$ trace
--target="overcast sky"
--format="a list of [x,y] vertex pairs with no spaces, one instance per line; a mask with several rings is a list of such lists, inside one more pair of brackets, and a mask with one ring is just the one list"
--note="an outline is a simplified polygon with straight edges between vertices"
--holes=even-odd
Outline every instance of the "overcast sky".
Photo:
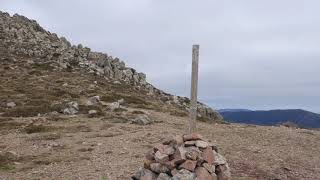
[[9,12],[11,14],[18,13],[36,20],[48,30],[66,38],[75,44],[81,43],[95,51],[101,51],[120,58],[129,66],[147,74],[147,80],[159,88],[176,95],[189,96],[190,92],[191,50],[193,43],[200,44],[199,99],[215,108],[283,109],[288,108],[300,108],[320,112],[320,0],[314,0],[102,0],[0,0],[0,10]]

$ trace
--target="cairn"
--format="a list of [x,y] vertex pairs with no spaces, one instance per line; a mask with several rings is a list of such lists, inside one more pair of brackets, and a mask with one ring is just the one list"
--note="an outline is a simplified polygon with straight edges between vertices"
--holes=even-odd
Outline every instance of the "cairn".
[[166,140],[162,143],[154,145],[153,149],[145,155],[144,168],[140,168],[138,172],[131,178],[134,180],[229,180],[231,176],[230,170],[225,158],[220,154],[218,152],[217,147],[204,140],[201,135],[194,133],[181,136],[176,136],[172,139]]

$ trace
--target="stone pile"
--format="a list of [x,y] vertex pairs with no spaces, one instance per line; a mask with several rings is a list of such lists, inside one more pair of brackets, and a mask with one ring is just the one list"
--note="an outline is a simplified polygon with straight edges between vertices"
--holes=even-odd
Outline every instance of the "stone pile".
[[160,144],[156,144],[151,151],[146,154],[144,163],[144,167],[139,170],[132,178],[134,180],[229,180],[231,176],[230,170],[225,158],[220,154],[218,152],[217,147],[204,140],[201,135],[194,133],[189,135],[177,136],[171,139],[167,140]]
[[[75,69],[79,68],[84,69],[88,72],[104,77],[107,81],[111,81],[115,84],[129,84],[134,86],[143,91],[148,92],[148,95],[156,98],[168,104],[177,106],[181,109],[188,111],[190,100],[184,97],[174,96],[154,87],[154,86],[146,81],[146,74],[138,72],[134,69],[126,66],[124,62],[119,59],[100,52],[93,52],[90,48],[84,47],[81,44],[77,45],[72,45],[66,38],[57,36],[57,34],[47,31],[40,26],[35,20],[31,20],[23,16],[16,14],[12,16],[6,13],[0,11],[0,47],[6,47],[6,51],[11,54],[26,57],[32,57],[32,63],[41,63],[48,64],[58,70],[63,69]],[[201,103],[198,103],[198,117],[210,121],[217,121],[222,120],[220,114],[209,107]]]

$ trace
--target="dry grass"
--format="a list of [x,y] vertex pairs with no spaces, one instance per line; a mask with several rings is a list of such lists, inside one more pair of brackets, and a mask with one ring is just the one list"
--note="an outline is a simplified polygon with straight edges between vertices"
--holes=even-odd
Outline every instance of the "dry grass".
[[172,110],[168,112],[170,113],[170,115],[181,117],[185,117],[189,115],[188,114],[186,111],[178,110]]
[[112,111],[117,112],[124,112],[129,111],[127,109],[123,108],[117,108]]
[[135,110],[131,112],[133,113],[131,114],[145,114],[143,111]]
[[[144,155],[152,146],[168,137],[185,132],[188,118],[175,116],[164,113],[144,110],[154,120],[160,122],[147,126],[139,126],[129,123],[125,123],[115,120],[121,117],[110,113],[108,118],[94,118],[90,119],[83,116],[62,121],[50,121],[52,127],[57,127],[58,133],[46,132],[35,134],[25,134],[18,131],[13,131],[8,134],[3,135],[0,144],[8,150],[12,150],[31,158],[21,161],[22,165],[16,165],[9,171],[0,170],[0,176],[6,179],[30,179],[35,178],[46,179],[50,178],[61,179],[68,177],[72,179],[100,179],[103,174],[110,179],[128,179],[137,169],[143,165]],[[320,131],[279,127],[266,127],[232,124],[228,125],[222,124],[213,124],[197,122],[197,130],[218,147],[220,153],[227,157],[234,179],[238,180],[243,179],[249,180],[258,179],[308,179],[313,180],[320,176],[318,165],[320,161],[319,151],[320,147]],[[13,167],[12,162],[4,164],[4,168]],[[29,118],[19,118],[22,123]],[[50,146],[53,142],[59,145],[56,147]],[[23,136],[28,136],[27,141],[23,140]],[[45,120],[42,126],[47,126]],[[7,122],[17,120],[13,118]],[[35,171],[40,173],[31,174]]]
[[7,171],[14,170],[15,168],[13,164],[16,161],[18,161],[18,158],[14,156],[10,153],[1,153],[0,156],[0,171],[3,170],[3,171]]
[[58,129],[57,127],[51,126],[39,125],[37,125],[31,124],[27,126],[23,129],[27,134],[40,133],[50,132]]
[[102,101],[109,102],[115,102],[121,99],[124,99],[125,104],[128,105],[133,104],[146,105],[151,104],[145,100],[137,95],[136,94],[132,95],[124,95],[116,93],[112,93],[112,94],[102,96],[101,99]]
[[55,111],[59,111],[61,110],[61,106],[60,105],[52,106],[45,104],[37,104],[37,106],[25,106],[17,107],[10,109],[6,109],[6,110],[2,116],[7,117],[33,117],[38,115],[39,114],[44,114],[49,113]]

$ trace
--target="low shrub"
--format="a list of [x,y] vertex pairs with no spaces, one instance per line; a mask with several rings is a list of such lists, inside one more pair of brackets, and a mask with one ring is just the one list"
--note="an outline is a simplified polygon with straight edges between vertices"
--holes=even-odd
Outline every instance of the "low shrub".
[[34,125],[33,124],[26,126],[24,129],[24,130],[27,134],[40,133],[52,131],[56,129],[55,127],[50,126],[38,125]]

